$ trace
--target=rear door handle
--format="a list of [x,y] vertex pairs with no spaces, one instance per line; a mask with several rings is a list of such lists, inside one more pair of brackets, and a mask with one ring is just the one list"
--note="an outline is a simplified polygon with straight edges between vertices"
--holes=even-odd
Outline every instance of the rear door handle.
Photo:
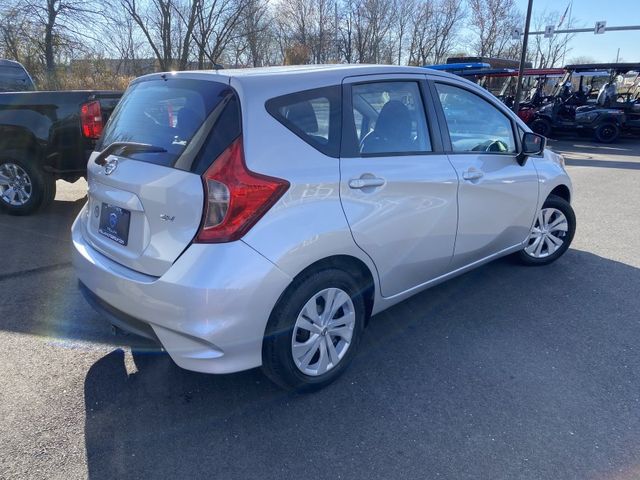
[[463,178],[466,180],[471,180],[469,181],[477,180],[481,179],[484,175],[484,174],[481,170],[471,169],[464,172],[463,173]]
[[369,187],[379,187],[385,185],[385,180],[381,178],[363,178],[351,179],[349,182],[349,187],[353,189],[361,189]]

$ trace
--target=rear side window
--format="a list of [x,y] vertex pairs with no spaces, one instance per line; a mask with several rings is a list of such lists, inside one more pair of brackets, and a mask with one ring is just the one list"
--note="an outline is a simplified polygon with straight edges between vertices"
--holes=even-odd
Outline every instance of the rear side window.
[[339,86],[332,86],[323,88],[303,91],[274,98],[266,102],[266,109],[270,114],[291,131],[310,145],[326,155],[333,157],[339,157],[341,124],[341,90]]
[[[197,154],[191,165],[179,167],[201,172],[217,157],[203,159],[205,149],[214,156],[218,150],[222,151],[240,132],[240,116],[236,113],[239,108],[236,95],[233,89],[226,84],[213,81],[172,78],[139,82],[129,88],[118,105],[110,119],[97,149],[101,150],[116,142],[131,142],[147,144],[164,149],[167,152],[138,152],[128,155],[134,159],[164,166],[173,167],[203,124],[211,117],[216,120],[201,153]],[[222,125],[225,118],[233,122]],[[212,144],[228,141],[224,146]]]
[[0,92],[25,91],[32,91],[35,89],[32,81],[24,69],[18,66],[8,65],[0,65]]
[[391,155],[398,154],[419,153],[431,151],[431,146],[424,108],[418,82],[393,81],[395,82],[378,82],[357,84],[352,86],[352,97],[354,125],[361,155]]

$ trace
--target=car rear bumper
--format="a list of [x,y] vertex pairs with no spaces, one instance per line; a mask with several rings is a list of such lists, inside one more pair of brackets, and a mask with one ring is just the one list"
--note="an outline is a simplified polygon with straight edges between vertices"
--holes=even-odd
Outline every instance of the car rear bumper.
[[111,260],[94,249],[83,237],[82,211],[72,226],[73,262],[83,292],[91,305],[108,318],[114,325],[137,334],[158,340],[176,363],[185,369],[208,373],[229,373],[260,366],[262,361],[262,342],[268,318],[278,298],[292,279],[269,261],[242,241],[220,244],[192,244],[162,277],[152,277],[138,273]]

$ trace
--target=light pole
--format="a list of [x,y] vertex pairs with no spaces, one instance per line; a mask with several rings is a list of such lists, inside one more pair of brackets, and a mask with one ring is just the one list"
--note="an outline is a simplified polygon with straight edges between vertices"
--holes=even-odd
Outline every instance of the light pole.
[[518,113],[519,109],[519,106],[522,94],[522,81],[524,72],[528,42],[533,1],[534,0],[528,0],[526,19],[523,42],[518,75],[516,93],[513,106],[514,113]]

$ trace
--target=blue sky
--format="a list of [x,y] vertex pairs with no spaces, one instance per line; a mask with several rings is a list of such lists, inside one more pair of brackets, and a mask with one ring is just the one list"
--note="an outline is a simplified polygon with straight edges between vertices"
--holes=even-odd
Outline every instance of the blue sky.
[[[588,56],[599,62],[606,62],[615,61],[617,51],[620,47],[620,57],[626,62],[640,62],[640,30],[625,32],[607,32],[602,35],[596,35],[592,33],[583,33],[577,34],[570,45],[572,50],[567,55],[567,60],[579,56]],[[593,27],[596,21],[606,20],[608,26],[640,25],[640,0],[573,0],[572,17],[579,22],[581,28]],[[558,11],[558,22],[568,3],[568,0],[533,0],[533,6],[532,19],[538,14],[545,12]],[[528,0],[515,0],[524,16],[527,6]]]

